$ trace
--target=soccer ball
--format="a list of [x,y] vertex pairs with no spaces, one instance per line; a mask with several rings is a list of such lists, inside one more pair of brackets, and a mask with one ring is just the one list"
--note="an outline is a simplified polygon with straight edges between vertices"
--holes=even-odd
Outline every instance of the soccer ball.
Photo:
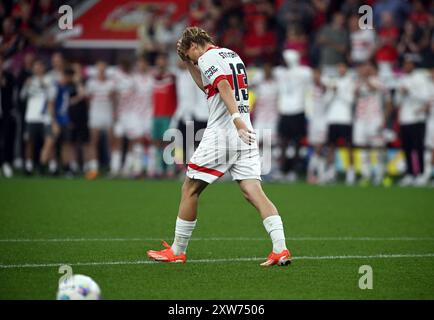
[[57,295],[57,300],[101,300],[101,291],[97,283],[88,276],[82,275],[76,274],[78,275],[73,275],[60,282],[59,285]]

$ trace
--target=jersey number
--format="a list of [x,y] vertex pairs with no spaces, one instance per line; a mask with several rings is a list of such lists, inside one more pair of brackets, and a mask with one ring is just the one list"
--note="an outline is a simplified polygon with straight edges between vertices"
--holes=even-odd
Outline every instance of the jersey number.
[[242,95],[242,99],[246,101],[249,99],[248,85],[247,80],[247,73],[244,64],[240,63],[239,63],[235,65],[231,63],[230,62],[230,67],[232,71],[233,83],[235,93],[235,97],[236,101],[240,101],[240,90]]

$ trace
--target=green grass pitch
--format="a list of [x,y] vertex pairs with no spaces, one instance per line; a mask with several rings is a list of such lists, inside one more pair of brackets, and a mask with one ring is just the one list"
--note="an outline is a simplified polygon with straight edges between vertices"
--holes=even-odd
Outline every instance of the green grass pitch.
[[[165,264],[149,263],[145,255],[147,249],[161,249],[160,239],[165,239],[171,244],[180,193],[181,183],[164,181],[112,181],[103,179],[96,181],[16,178],[12,180],[0,179],[0,299],[54,299],[59,278],[58,265],[70,264],[76,274],[89,275],[99,283],[104,299],[434,299],[434,190],[429,188],[319,187],[304,185],[264,184],[264,189],[277,206],[284,220],[288,245],[296,259],[289,267],[260,268],[258,264],[271,250],[271,245],[258,214],[242,198],[236,183],[217,183],[206,190],[200,199],[198,224],[188,250],[189,263],[183,264]],[[358,272],[361,265],[370,265],[373,270],[373,290],[361,290],[358,285],[361,276]]]

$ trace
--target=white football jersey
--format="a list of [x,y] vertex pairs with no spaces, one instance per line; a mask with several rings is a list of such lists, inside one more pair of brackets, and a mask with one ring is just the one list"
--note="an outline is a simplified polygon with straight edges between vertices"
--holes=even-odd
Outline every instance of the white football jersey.
[[[209,112],[209,117],[207,126],[202,141],[203,143],[225,148],[236,149],[248,149],[257,147],[256,143],[249,145],[242,142],[238,135],[237,131],[225,104],[219,94],[217,86],[218,82],[224,79],[228,80],[233,90],[235,98],[241,118],[245,123],[249,129],[253,130],[250,118],[249,98],[247,72],[244,64],[238,54],[231,50],[224,48],[212,47],[198,59],[198,66],[201,72],[202,80],[207,97]],[[222,146],[222,138],[225,138]]]
[[[423,89],[426,89],[427,78],[422,74],[414,71],[410,74],[404,74],[398,81],[397,91],[395,97],[397,106],[400,107],[398,120],[401,125],[405,125],[425,122],[427,114],[423,110],[429,100],[428,91]],[[400,92],[402,89],[406,89],[407,93]]]
[[[384,115],[383,106],[383,102],[385,99],[389,99],[387,90],[382,84],[378,77],[372,76],[366,81],[358,81],[359,90],[359,94],[357,98],[355,112],[355,121],[376,122],[382,122]],[[368,81],[371,86],[375,87],[375,89],[368,86]]]
[[133,74],[129,74],[119,71],[114,78],[115,84],[115,89],[117,93],[117,112],[120,114],[126,112],[130,112],[134,107],[134,101],[135,97],[136,85],[135,79]]
[[330,104],[328,111],[327,120],[329,124],[337,124],[352,125],[352,116],[353,118],[352,109],[354,100],[354,96],[355,84],[354,80],[349,74],[338,78],[333,81],[336,89],[334,96]]
[[91,112],[104,113],[109,112],[111,113],[113,109],[113,103],[111,95],[115,88],[115,83],[111,80],[107,79],[103,81],[97,78],[91,78],[86,84],[86,91],[89,96],[90,94],[90,106]]
[[277,67],[274,72],[278,85],[278,108],[281,115],[294,115],[306,112],[305,111],[305,105],[307,92],[312,83],[312,70],[306,66],[296,66],[291,68],[281,67]]
[[138,116],[147,119],[151,119],[153,111],[153,105],[152,96],[154,83],[154,79],[151,73],[148,72],[144,74],[142,73],[137,73],[134,75],[135,87],[135,93],[134,97],[135,101],[133,105],[134,105],[134,109],[131,111]]

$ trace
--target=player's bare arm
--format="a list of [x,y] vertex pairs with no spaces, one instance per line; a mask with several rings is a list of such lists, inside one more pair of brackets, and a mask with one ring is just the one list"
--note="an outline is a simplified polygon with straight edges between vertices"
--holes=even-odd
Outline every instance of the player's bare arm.
[[181,48],[181,38],[177,43],[177,52],[180,59],[184,61],[185,64],[193,79],[199,88],[203,91],[205,91],[202,81],[200,72],[198,68],[195,65],[186,55]]
[[243,142],[247,144],[251,144],[255,141],[254,132],[248,129],[247,125],[244,122],[239,116],[238,110],[232,88],[227,80],[221,80],[217,85],[220,95],[226,106],[230,114],[233,118],[234,125],[236,126],[239,136]]
[[197,85],[202,91],[205,91],[201,78],[200,72],[196,66],[190,61],[185,61],[186,65],[186,66],[192,77],[194,81]]

